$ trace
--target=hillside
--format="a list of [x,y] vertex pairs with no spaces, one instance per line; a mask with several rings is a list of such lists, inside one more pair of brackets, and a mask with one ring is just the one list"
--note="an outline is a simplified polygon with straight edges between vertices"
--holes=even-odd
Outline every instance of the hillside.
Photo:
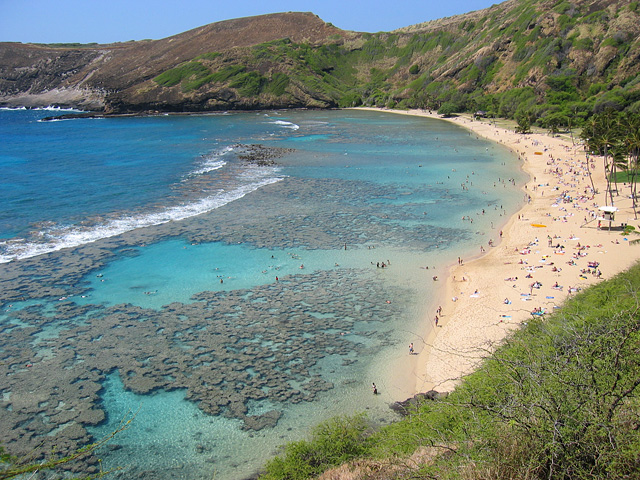
[[[340,30],[327,24],[311,13],[285,13],[243,18],[210,24],[165,39],[100,45],[44,45],[9,43],[0,43],[0,104],[7,106],[46,106],[50,104],[113,111],[112,97],[125,98],[135,97],[149,80],[164,72],[201,56],[210,57],[212,52],[229,52],[284,37],[296,42],[314,44],[325,42],[332,35],[344,35]],[[166,102],[165,106],[183,110],[190,106],[197,110],[203,109],[183,96],[160,91],[154,103]],[[142,111],[149,106],[138,104],[131,107],[132,111]],[[185,108],[179,107],[181,102],[186,102]]]
[[448,111],[485,110],[504,117],[526,116],[543,124],[553,118],[575,118],[578,122],[595,112],[608,108],[640,112],[640,11],[637,1],[619,0],[512,0],[467,14],[411,26],[392,32],[371,34],[339,30],[310,13],[283,13],[214,23],[166,39],[107,45],[55,46],[0,43],[0,105],[70,105],[116,113],[310,107],[323,108],[364,105],[442,109]]

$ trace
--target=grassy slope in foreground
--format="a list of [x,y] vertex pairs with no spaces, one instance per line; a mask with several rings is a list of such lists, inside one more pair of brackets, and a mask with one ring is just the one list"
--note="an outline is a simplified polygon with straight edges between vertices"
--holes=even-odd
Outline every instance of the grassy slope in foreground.
[[381,479],[385,478],[494,479],[509,478],[554,479],[637,478],[640,471],[640,400],[637,395],[640,382],[640,300],[640,264],[610,280],[592,287],[568,301],[558,312],[543,319],[534,319],[513,335],[447,398],[425,403],[406,418],[370,436],[364,434],[366,428],[359,419],[335,419],[315,429],[311,440],[288,444],[283,455],[268,463],[265,479],[305,479],[349,458],[360,457],[350,478]]

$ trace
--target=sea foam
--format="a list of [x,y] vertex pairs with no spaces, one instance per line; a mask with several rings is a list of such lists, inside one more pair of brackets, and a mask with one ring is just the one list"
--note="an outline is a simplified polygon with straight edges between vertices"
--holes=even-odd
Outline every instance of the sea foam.
[[280,120],[276,120],[269,123],[271,123],[280,126],[284,128],[288,128],[294,130],[298,130],[300,127],[296,124],[291,122]]
[[16,107],[0,107],[0,111],[24,111],[28,110],[39,111],[68,112],[81,113],[85,111],[83,110],[72,108],[65,108],[57,106],[51,106],[43,107],[28,108],[24,106]]
[[202,161],[197,168],[187,174],[186,177],[191,177],[206,174],[224,167],[228,163],[221,158],[227,154],[234,151],[233,146],[227,146],[220,150],[204,157]]
[[173,206],[157,212],[138,215],[122,216],[88,228],[83,228],[76,225],[70,226],[63,226],[57,225],[40,232],[40,242],[26,242],[20,239],[13,239],[0,241],[0,263],[5,263],[15,260],[33,257],[67,248],[71,248],[119,235],[133,230],[185,219],[211,211],[241,198],[250,193],[264,186],[279,182],[285,177],[278,176],[266,176],[275,169],[257,168],[242,175],[241,178],[249,182],[228,190],[220,190],[214,194],[186,204]]

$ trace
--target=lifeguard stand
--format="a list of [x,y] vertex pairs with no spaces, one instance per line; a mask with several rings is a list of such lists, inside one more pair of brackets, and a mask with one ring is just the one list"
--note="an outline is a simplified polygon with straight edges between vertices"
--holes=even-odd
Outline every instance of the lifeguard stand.
[[601,213],[601,217],[597,220],[609,221],[609,232],[611,229],[611,225],[614,220],[615,222],[615,214],[618,210],[618,208],[613,206],[603,206],[598,208]]

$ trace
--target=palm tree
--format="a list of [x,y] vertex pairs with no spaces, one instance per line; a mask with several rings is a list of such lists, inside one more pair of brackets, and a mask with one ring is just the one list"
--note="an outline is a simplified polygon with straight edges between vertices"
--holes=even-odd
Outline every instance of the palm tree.
[[[611,178],[615,173],[615,163],[613,157],[609,163],[609,154],[612,147],[614,147],[618,140],[618,131],[613,112],[607,111],[597,116],[596,121],[598,125],[597,129],[598,131],[595,141],[599,151],[603,154],[604,167],[607,184],[607,192],[611,201],[612,206],[614,202],[613,197],[613,191],[611,187]],[[605,205],[607,205],[607,197],[605,194]]]
[[620,126],[623,137],[623,141],[626,147],[626,152],[628,156],[628,171],[631,172],[629,178],[635,219],[638,218],[636,207],[637,185],[636,178],[638,173],[640,149],[640,116],[636,114],[631,114],[627,113],[620,117]]
[[590,161],[589,154],[596,150],[595,145],[592,144],[592,140],[595,136],[596,128],[596,122],[594,117],[590,117],[585,123],[585,126],[581,133],[581,138],[585,141],[586,159],[586,166],[590,181],[592,186],[592,190],[595,195],[596,190],[591,171],[590,166]]

